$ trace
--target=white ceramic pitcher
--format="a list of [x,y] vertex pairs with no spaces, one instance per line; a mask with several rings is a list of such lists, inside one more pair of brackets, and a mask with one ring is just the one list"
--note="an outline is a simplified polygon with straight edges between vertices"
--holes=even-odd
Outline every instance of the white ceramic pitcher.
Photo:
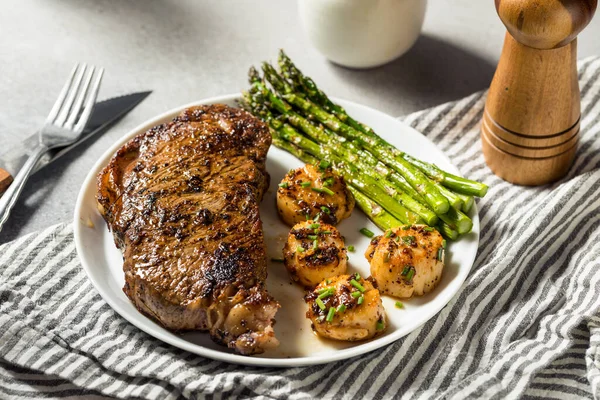
[[368,68],[378,66],[389,62],[400,56],[410,49],[420,34],[426,10],[427,0],[298,0],[300,18],[309,39],[318,50],[332,62],[352,68]]

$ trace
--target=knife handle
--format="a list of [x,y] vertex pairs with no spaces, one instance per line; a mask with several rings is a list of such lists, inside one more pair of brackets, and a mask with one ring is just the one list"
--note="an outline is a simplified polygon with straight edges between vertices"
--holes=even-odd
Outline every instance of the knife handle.
[[0,169],[0,196],[5,192],[13,181],[13,178],[10,173],[5,170],[1,168]]

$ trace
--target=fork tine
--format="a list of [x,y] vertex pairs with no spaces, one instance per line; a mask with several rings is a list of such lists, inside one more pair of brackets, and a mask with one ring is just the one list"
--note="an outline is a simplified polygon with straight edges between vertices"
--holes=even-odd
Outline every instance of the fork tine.
[[87,67],[86,64],[83,64],[76,77],[74,82],[69,89],[68,95],[63,104],[60,111],[58,116],[54,122],[55,125],[62,126],[66,121],[74,101],[77,94],[80,89],[81,83]]
[[63,87],[47,118],[46,122],[51,123],[55,120],[67,95],[69,89],[73,81],[77,71],[81,65],[78,62],[73,69],[67,81]]
[[88,96],[85,102],[85,106],[77,124],[75,127],[75,132],[82,132],[90,116],[96,101],[103,75],[104,70],[103,68],[99,68],[96,79]]
[[95,68],[94,66],[90,66],[90,68],[88,68],[87,75],[84,81],[83,87],[79,90],[75,102],[72,107],[68,118],[64,126],[69,129],[72,129],[83,108],[83,103],[87,93],[94,74]]

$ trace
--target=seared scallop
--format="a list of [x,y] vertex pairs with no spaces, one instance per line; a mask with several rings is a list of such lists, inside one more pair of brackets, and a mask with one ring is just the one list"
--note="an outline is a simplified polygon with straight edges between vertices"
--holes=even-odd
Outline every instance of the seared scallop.
[[371,281],[364,279],[357,274],[351,275],[342,275],[323,281],[312,291],[304,297],[308,305],[307,318],[311,320],[313,329],[319,336],[342,341],[357,341],[371,338],[384,332],[387,326],[387,321],[380,294]]
[[335,174],[327,162],[322,162],[317,166],[307,164],[303,167],[289,171],[279,185],[277,192],[277,206],[278,212],[283,221],[290,226],[305,220],[319,217],[321,221],[335,225],[350,215],[356,203],[342,176]]
[[415,295],[419,296],[429,292],[436,287],[442,275],[444,264],[446,242],[438,231],[425,225],[412,225],[387,230],[384,235],[373,238],[364,255],[370,263],[371,273],[382,293],[401,298],[409,298]]
[[308,288],[313,288],[325,279],[345,273],[347,268],[347,251],[345,247],[343,238],[338,230],[333,226],[319,221],[309,220],[297,224],[291,229],[283,249],[284,263],[290,273],[293,280]]

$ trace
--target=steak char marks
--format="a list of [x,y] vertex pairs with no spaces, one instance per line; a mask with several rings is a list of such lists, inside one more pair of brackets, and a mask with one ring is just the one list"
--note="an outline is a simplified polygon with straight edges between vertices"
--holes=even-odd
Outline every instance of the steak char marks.
[[245,111],[219,104],[188,108],[171,122],[157,126],[131,140],[119,150],[98,176],[97,206],[114,235],[116,246],[123,251],[125,280],[124,292],[141,312],[155,319],[165,327],[173,331],[207,330],[216,342],[226,345],[242,354],[253,354],[278,345],[272,327],[279,304],[266,292],[266,252],[259,212],[259,203],[270,182],[264,163],[272,139],[266,125]]

